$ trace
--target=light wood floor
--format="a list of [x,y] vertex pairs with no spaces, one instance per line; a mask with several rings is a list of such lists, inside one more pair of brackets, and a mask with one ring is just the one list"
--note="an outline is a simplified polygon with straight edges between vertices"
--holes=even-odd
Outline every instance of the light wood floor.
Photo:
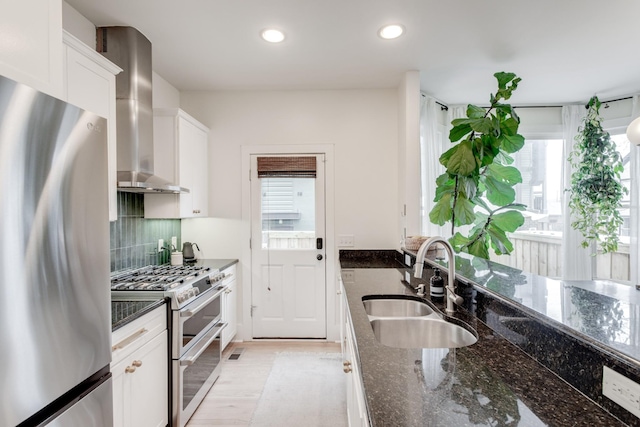
[[[281,352],[341,352],[340,345],[335,343],[300,341],[256,341],[250,342],[231,343],[223,353],[220,376],[190,420],[186,427],[207,426],[249,426],[251,420],[275,359],[276,353]],[[229,355],[237,348],[244,348],[243,352],[238,360],[229,360]]]

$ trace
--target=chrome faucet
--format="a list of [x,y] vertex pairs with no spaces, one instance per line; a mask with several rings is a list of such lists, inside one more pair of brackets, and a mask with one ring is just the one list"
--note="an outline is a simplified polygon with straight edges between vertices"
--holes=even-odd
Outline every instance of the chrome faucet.
[[414,273],[414,277],[418,278],[422,278],[424,262],[428,249],[435,243],[441,244],[447,252],[448,258],[448,283],[446,287],[447,301],[446,312],[449,314],[455,313],[455,304],[461,305],[464,299],[456,294],[454,285],[455,279],[455,262],[454,251],[451,245],[444,237],[434,236],[425,241],[420,247],[417,253]]

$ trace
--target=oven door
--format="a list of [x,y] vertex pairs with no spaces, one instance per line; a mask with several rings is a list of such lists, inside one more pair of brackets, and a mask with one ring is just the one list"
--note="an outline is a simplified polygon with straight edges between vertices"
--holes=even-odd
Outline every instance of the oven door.
[[221,320],[221,296],[226,288],[211,288],[201,294],[192,302],[179,310],[173,311],[172,334],[173,340],[172,359],[178,359],[188,352],[195,343],[217,323]]
[[173,388],[172,411],[174,426],[183,427],[193,414],[220,374],[221,352],[222,354],[220,335],[222,331],[227,325],[226,323],[219,323],[212,328],[200,339],[190,349],[182,358],[173,361]]

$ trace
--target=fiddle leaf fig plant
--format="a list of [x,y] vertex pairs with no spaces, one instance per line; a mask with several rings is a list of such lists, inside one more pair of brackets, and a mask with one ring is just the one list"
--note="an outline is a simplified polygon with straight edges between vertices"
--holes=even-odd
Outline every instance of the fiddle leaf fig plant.
[[[524,147],[524,137],[517,132],[521,120],[512,106],[502,102],[509,99],[521,80],[513,73],[499,72],[493,75],[497,79],[498,89],[495,95],[491,94],[489,108],[467,105],[466,118],[453,119],[449,137],[450,141],[457,144],[443,154],[439,160],[447,171],[436,179],[435,205],[429,215],[431,222],[441,226],[450,221],[452,237],[449,241],[457,252],[465,252],[487,259],[491,247],[497,255],[510,253],[514,248],[506,233],[514,231],[525,222],[521,212],[526,206],[515,202],[515,185],[522,182],[522,177],[518,169],[514,167],[511,155]],[[466,236],[454,229],[471,224],[470,231]]]
[[572,215],[571,226],[583,235],[582,247],[588,247],[592,242],[599,243],[604,253],[616,251],[618,246],[618,231],[624,220],[620,214],[621,201],[628,191],[621,183],[621,174],[624,169],[622,158],[610,136],[601,126],[602,119],[599,112],[601,103],[595,95],[590,100],[587,106],[588,110],[569,156],[569,161],[573,169],[571,179],[569,207]]

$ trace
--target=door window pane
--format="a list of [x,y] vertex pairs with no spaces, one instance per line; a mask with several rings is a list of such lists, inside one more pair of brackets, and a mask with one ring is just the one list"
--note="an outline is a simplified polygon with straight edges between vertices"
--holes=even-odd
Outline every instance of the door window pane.
[[292,178],[261,178],[262,249],[315,249],[316,228],[315,209],[315,178]]

